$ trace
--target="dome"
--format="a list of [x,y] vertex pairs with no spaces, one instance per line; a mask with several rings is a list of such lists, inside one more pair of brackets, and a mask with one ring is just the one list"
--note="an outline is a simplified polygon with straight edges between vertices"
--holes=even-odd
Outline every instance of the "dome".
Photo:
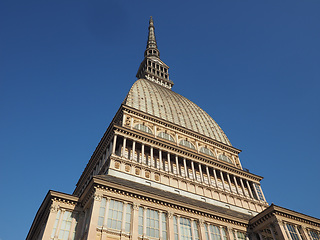
[[123,104],[141,111],[186,128],[193,131],[206,136],[230,146],[232,145],[223,131],[215,121],[203,110],[193,102],[169,89],[151,81],[144,79],[138,79],[133,85],[123,103]]

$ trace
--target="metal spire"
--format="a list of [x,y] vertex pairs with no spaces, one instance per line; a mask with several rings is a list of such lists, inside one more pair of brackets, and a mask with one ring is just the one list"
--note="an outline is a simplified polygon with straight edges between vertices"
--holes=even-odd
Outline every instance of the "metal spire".
[[148,39],[145,54],[144,52],[144,56],[155,56],[160,57],[160,53],[157,47],[157,44],[155,34],[155,29],[152,16],[150,16],[149,24],[149,28]]
[[143,78],[156,83],[169,89],[173,86],[173,82],[169,79],[169,75],[168,71],[169,67],[160,59],[160,53],[157,47],[157,44],[155,36],[155,29],[152,17],[150,17],[148,31],[148,39],[146,49],[144,53],[144,59],[141,63],[136,76],[139,79]]

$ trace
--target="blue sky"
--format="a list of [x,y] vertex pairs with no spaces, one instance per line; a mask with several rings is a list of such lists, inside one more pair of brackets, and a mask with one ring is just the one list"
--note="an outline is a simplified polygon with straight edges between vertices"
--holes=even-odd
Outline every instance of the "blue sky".
[[267,1],[248,0],[244,1],[112,1],[7,1],[0,2],[0,96],[1,126],[0,175],[1,201],[0,240],[25,238],[40,205],[49,189],[71,193],[88,160],[134,81],[146,45],[148,20],[151,14],[154,18],[158,45],[162,60],[170,66],[170,76],[175,84],[173,90],[195,102],[218,122],[234,146],[242,150],[240,157],[243,166],[255,174],[263,176],[262,186],[268,202],[320,218],[319,164],[320,102],[319,90],[320,86],[320,0],[300,1],[293,0]]

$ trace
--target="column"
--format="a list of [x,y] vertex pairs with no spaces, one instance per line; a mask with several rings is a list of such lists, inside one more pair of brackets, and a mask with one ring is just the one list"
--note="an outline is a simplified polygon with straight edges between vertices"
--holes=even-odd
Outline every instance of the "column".
[[231,194],[232,192],[232,187],[229,174],[227,173],[226,172],[228,182],[229,184]]
[[209,170],[208,166],[206,166],[206,170],[208,178],[208,182],[210,186],[212,185],[211,178],[209,171]]
[[200,162],[198,166],[199,166],[199,170],[202,184],[204,181],[202,170]]
[[145,146],[142,142],[141,155],[141,163],[145,164],[146,163],[144,157],[144,148]]
[[216,187],[218,188],[217,174],[216,173],[215,169],[213,169],[214,176],[215,180]]
[[139,215],[139,206],[141,206],[137,203],[133,203],[132,215],[131,230],[130,232],[132,233],[132,240],[138,240],[138,231]]
[[219,228],[221,239],[223,239],[223,227],[221,226],[219,226]]
[[223,189],[226,190],[224,179],[222,171],[220,171],[221,180],[222,180]]
[[[55,205],[55,203],[54,201],[50,207],[50,211],[49,216],[47,222],[45,226],[45,228],[42,239],[50,239],[52,232],[53,228],[57,215],[59,208],[59,206]],[[60,217],[61,219],[61,214]]]
[[251,188],[248,181],[247,179],[246,182],[251,198],[254,198],[252,193]]
[[[154,162],[153,153],[153,148],[151,145],[150,150],[150,160],[148,165],[151,166],[152,163],[154,163]],[[153,166],[154,168],[154,164],[153,164],[152,168]]]
[[184,157],[183,159],[184,166],[185,172],[185,176],[187,179],[188,175],[188,171],[186,163],[186,159]]
[[248,196],[246,194],[245,188],[241,177],[240,180],[240,181],[242,188],[244,196]]
[[239,188],[236,177],[234,175],[233,177],[236,187],[237,193],[240,195],[239,189],[237,188]]
[[233,236],[233,232],[232,228],[228,227],[227,228],[227,233],[228,237],[227,235],[228,240],[235,240]]
[[199,238],[203,240],[206,240],[206,236],[204,224],[205,224],[203,219],[199,219],[200,234],[198,235],[200,235]]
[[162,152],[163,151],[159,150],[159,160],[160,166],[157,168],[162,169],[163,169],[162,158]]
[[121,153],[121,157],[124,157],[125,153],[126,144],[126,140],[127,140],[125,136],[123,139],[123,145]]
[[[287,233],[286,235],[286,231],[283,225],[283,222],[280,220],[276,220],[274,223],[275,228],[279,235],[281,234],[283,239],[286,240],[292,240],[290,239],[289,239]],[[280,235],[279,237],[281,237]]]
[[91,213],[90,220],[87,237],[88,240],[91,239],[95,239],[97,234],[96,231],[98,220],[100,204],[102,199],[102,194],[100,193],[95,192],[93,196],[92,210]]
[[63,220],[64,215],[66,210],[65,209],[61,209],[60,217],[58,222],[56,230],[54,235],[54,239],[58,239],[59,232],[61,227],[61,224]]
[[[170,240],[174,240],[174,226],[173,217],[173,213],[169,211],[167,214],[168,218],[168,226],[167,224],[168,228],[167,230],[168,238]],[[179,226],[178,227],[179,229]]]
[[[234,229],[235,240],[238,240],[237,231],[238,230]],[[263,238],[260,239],[263,240]],[[260,235],[259,236],[260,238]]]
[[196,180],[196,178],[194,166],[194,162],[191,160],[192,171],[193,175],[193,180]]
[[131,160],[134,160],[135,152],[135,147],[136,143],[137,142],[133,141],[132,150],[132,156]]
[[162,239],[162,211],[160,210],[158,211],[159,217],[159,239]]
[[294,225],[294,228],[298,236],[299,240],[303,240],[301,236],[299,231],[298,230],[297,225]]
[[172,172],[171,165],[170,153],[167,153],[168,167],[168,172]]
[[190,219],[191,225],[191,229],[192,239],[194,240],[194,236],[195,236],[193,224],[194,224],[194,220],[192,219]]
[[263,235],[262,237],[261,231],[258,231],[259,239],[262,240],[263,240]]
[[112,154],[115,154],[116,144],[117,139],[117,135],[115,134],[114,136],[112,150]]
[[177,175],[181,175],[179,165],[178,157],[179,156],[175,155],[176,166],[176,170],[177,174],[176,172]]
[[276,240],[276,238],[273,230],[271,226],[269,226],[269,229],[272,235],[273,239],[274,240]]
[[258,193],[255,186],[256,186],[256,183],[253,183],[252,187],[253,185],[253,189],[257,197],[257,200],[261,201],[259,200],[261,200],[259,195],[258,194]]
[[[310,240],[310,239],[307,229],[303,226],[301,226],[301,229],[303,233],[306,240]],[[320,234],[319,232],[318,234]]]

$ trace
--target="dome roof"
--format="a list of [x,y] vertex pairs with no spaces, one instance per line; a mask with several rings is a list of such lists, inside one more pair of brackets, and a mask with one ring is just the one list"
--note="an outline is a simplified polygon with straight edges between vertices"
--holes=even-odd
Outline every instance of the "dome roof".
[[223,143],[231,146],[231,144],[224,132],[214,120],[203,110],[193,102],[169,89],[158,84],[145,79],[138,79],[133,85],[123,103],[123,104],[157,117],[199,133]]

